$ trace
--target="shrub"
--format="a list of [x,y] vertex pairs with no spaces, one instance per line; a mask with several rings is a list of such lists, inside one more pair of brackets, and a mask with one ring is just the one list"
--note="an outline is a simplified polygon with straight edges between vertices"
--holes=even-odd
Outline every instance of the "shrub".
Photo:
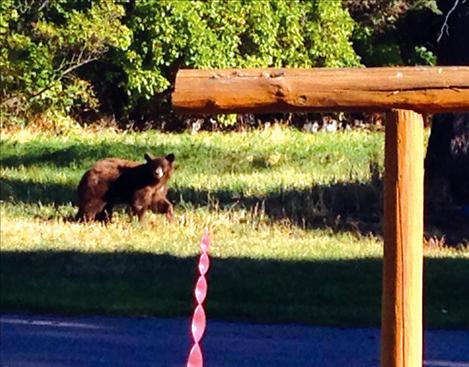
[[[337,67],[359,65],[359,60],[349,42],[354,26],[353,21],[339,0],[307,1],[303,0],[209,1],[164,1],[144,0],[127,7],[125,25],[133,31],[132,43],[128,49],[115,49],[107,55],[107,70],[106,79],[110,81],[107,92],[121,96],[120,111],[138,121],[152,119],[170,111],[169,94],[178,68],[284,67],[289,66],[296,67],[319,66]],[[107,109],[116,111],[115,105]],[[116,86],[121,92],[115,93]]]
[[91,82],[77,76],[76,71],[82,66],[100,59],[109,47],[124,48],[130,43],[130,32],[119,20],[124,14],[123,8],[111,0],[93,1],[74,1],[66,0],[51,2],[45,0],[19,2],[11,0],[3,0],[0,6],[0,38],[2,45],[0,53],[0,65],[1,79],[0,100],[2,111],[6,113],[6,118],[23,116],[29,118],[33,115],[51,110],[68,114],[72,106],[81,105],[91,108],[96,108],[98,104]]

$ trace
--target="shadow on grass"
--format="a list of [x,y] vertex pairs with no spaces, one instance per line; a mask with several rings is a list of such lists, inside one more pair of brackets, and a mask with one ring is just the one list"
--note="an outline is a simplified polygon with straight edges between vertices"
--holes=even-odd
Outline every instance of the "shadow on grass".
[[[59,168],[76,167],[81,167],[83,172],[98,160],[110,157],[117,157],[144,162],[144,154],[149,153],[155,156],[162,156],[173,152],[176,156],[176,169],[179,162],[186,162],[187,166],[199,171],[201,167],[208,169],[212,172],[224,173],[230,173],[234,171],[238,173],[249,173],[253,171],[268,170],[272,168],[269,162],[269,153],[259,153],[253,156],[246,152],[232,151],[226,151],[203,143],[193,144],[188,143],[184,148],[176,144],[159,144],[152,146],[143,143],[137,144],[97,143],[93,145],[82,143],[75,143],[65,147],[33,147],[28,150],[10,143],[5,143],[0,160],[0,166],[10,168],[27,167],[55,167]],[[251,160],[246,159],[249,154]]]
[[12,168],[21,166],[25,167],[38,166],[45,166],[68,167],[72,165],[82,166],[84,162],[94,162],[100,159],[112,156],[124,156],[131,152],[133,155],[137,155],[142,162],[144,154],[148,152],[155,155],[164,155],[175,150],[173,146],[161,144],[151,148],[146,145],[138,144],[126,144],[102,143],[94,145],[86,144],[76,144],[78,143],[62,148],[55,147],[48,149],[43,148],[31,151],[18,151],[12,148],[10,152],[4,153],[2,158],[0,158],[0,166]]
[[[211,191],[188,188],[172,189],[169,193],[170,200],[176,204],[176,209],[182,206],[218,208],[224,209],[233,208],[246,209],[256,215],[264,215],[273,221],[287,221],[304,228],[330,228],[336,231],[347,231],[363,235],[372,234],[382,236],[383,190],[382,179],[375,179],[368,183],[353,182],[314,186],[301,190],[285,190],[262,196],[245,196],[226,190]],[[43,184],[20,180],[0,179],[0,200],[13,203],[36,203],[62,205],[76,202],[75,187],[62,184]],[[469,227],[466,219],[457,210],[441,212],[433,212],[426,216],[426,238],[444,238],[444,242],[450,246],[469,242]]]
[[[303,190],[291,190],[276,192],[263,196],[243,196],[227,190],[208,191],[188,188],[174,189],[169,192],[170,200],[178,206],[183,206],[219,208],[223,209],[232,208],[246,209],[256,214],[268,216],[273,221],[286,219],[295,224],[307,228],[330,227],[337,231],[348,230],[363,233],[372,233],[379,234],[381,230],[381,181],[369,184],[359,183],[340,183],[332,185],[319,185]],[[61,184],[44,184],[27,181],[7,179],[0,179],[0,200],[12,203],[37,203],[57,205],[62,205],[76,202],[76,189],[72,186]]]
[[[192,291],[196,276],[196,257],[184,258],[146,253],[15,252],[2,252],[0,258],[1,312],[44,312],[92,314],[147,315],[163,317],[189,316],[193,310],[194,304]],[[323,325],[366,326],[380,326],[381,280],[381,259],[360,259],[333,261],[281,261],[240,258],[220,259],[213,257],[209,274],[209,293],[206,303],[207,313],[211,319],[240,320],[263,322],[296,322]],[[468,259],[427,259],[425,263],[426,297],[426,322],[428,327],[469,328],[469,299],[467,295],[467,280],[469,276]]]
[[0,200],[13,203],[37,203],[59,205],[64,205],[70,203],[74,203],[76,200],[76,188],[68,185],[56,183],[46,183],[46,184],[28,181],[0,178]]
[[[235,195],[229,191],[220,191],[212,192],[188,189],[170,192],[173,201],[187,203],[197,206],[214,204],[223,208],[230,208],[237,207],[249,210],[255,214],[265,215],[272,221],[287,221],[303,228],[329,228],[336,232],[346,231],[362,235],[372,234],[381,237],[383,233],[383,179],[376,179],[367,183],[355,182],[339,183],[328,185],[317,185],[301,190],[284,190],[263,196],[245,196]],[[425,238],[430,239],[435,239],[437,243],[453,246],[463,244],[469,245],[469,234],[468,217],[463,215],[461,210],[453,208],[440,210],[429,206],[425,211]]]

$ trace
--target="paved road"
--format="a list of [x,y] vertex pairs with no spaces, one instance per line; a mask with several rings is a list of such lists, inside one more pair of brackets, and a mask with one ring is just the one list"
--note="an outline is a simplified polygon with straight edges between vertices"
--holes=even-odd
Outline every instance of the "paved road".
[[[68,366],[144,367],[149,366],[184,367],[190,345],[189,320],[185,319],[75,317],[58,317],[11,315],[0,315],[0,365],[4,367],[63,367]],[[291,325],[270,325],[209,321],[203,343],[204,356],[207,367],[272,367],[309,366],[332,367],[379,367],[379,329],[348,329]],[[469,331],[435,331],[425,332],[425,367],[469,367]]]

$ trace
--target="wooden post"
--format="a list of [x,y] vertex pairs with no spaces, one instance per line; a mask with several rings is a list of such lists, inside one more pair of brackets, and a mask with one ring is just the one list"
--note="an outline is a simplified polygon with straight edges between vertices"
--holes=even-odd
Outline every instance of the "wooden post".
[[404,110],[394,110],[387,114],[386,121],[385,155],[384,250],[382,304],[381,367],[413,367],[422,366],[422,315],[423,257],[422,253],[423,239],[423,188],[424,136],[422,116],[412,111]]

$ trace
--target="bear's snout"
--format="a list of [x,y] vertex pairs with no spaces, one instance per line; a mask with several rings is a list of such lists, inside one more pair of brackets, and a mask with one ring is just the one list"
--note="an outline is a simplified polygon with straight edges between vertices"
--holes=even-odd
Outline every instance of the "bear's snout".
[[155,171],[155,176],[159,179],[161,179],[163,177],[164,173],[164,171],[162,167],[157,167]]

